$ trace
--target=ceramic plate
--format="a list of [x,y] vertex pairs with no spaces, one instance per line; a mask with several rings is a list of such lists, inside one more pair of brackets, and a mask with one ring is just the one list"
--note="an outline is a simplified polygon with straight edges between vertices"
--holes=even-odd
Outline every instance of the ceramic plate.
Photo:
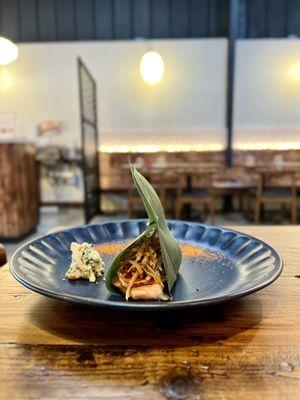
[[[145,230],[147,221],[138,220],[126,220],[120,221],[89,225],[64,230],[49,234],[29,242],[16,251],[12,258],[10,269],[14,277],[22,284],[32,290],[44,295],[73,302],[112,308],[122,308],[148,310],[187,308],[209,304],[218,303],[252,293],[272,283],[280,274],[282,270],[282,259],[273,248],[260,240],[243,233],[219,227],[180,221],[168,221],[169,228],[180,243],[183,251],[183,259],[178,278],[172,292],[173,301],[167,302],[145,302],[125,301],[121,295],[114,295],[107,291],[103,279],[93,283],[83,280],[71,281],[64,277],[71,260],[70,244],[74,241],[81,242],[88,242],[99,245],[99,249],[108,248],[102,244],[109,243],[123,243],[133,239]],[[107,267],[113,259],[113,254],[101,254]]]

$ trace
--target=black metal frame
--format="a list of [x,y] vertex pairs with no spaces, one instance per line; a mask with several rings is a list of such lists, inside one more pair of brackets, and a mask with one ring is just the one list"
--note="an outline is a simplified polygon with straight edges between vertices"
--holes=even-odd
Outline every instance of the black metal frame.
[[232,164],[232,138],[233,134],[232,130],[233,126],[233,107],[234,85],[234,78],[235,56],[235,43],[237,36],[237,28],[238,10],[238,6],[239,0],[230,0],[229,28],[228,39],[228,45],[227,68],[227,92],[226,96],[227,100],[226,119],[227,136],[226,157],[226,163],[229,168]]
[[232,164],[232,155],[233,151],[232,147],[233,139],[233,134],[234,90],[235,66],[235,48],[237,38],[246,38],[246,16],[247,12],[246,8],[247,4],[247,0],[230,0],[229,20],[228,43],[227,70],[227,74],[226,115],[227,140],[226,153],[226,165],[231,168]]
[[[78,70],[79,93],[80,105],[80,120],[81,128],[82,150],[82,166],[84,185],[84,196],[85,198],[84,205],[85,223],[88,223],[93,217],[101,212],[100,197],[99,162],[98,139],[97,99],[97,86],[96,82],[79,56],[77,60]],[[90,113],[86,114],[85,105],[86,100],[83,85],[83,75],[88,81],[92,88],[92,97]],[[91,141],[88,136],[87,126],[92,130],[93,138],[92,136],[93,149],[90,145]],[[89,139],[89,154],[86,150],[86,145]],[[93,160],[95,165],[90,165]],[[90,114],[92,114],[93,118],[90,118]]]

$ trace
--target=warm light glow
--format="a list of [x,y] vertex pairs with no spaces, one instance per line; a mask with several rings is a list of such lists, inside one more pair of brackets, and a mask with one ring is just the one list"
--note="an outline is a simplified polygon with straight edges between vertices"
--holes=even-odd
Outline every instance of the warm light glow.
[[7,39],[3,37],[0,37],[0,65],[5,65],[10,63],[16,60],[18,56],[18,48],[14,43]]
[[126,146],[122,145],[104,145],[100,146],[99,151],[107,153],[144,153],[167,152],[181,152],[204,151],[220,151],[224,150],[224,146],[220,144],[214,143],[216,144],[187,144],[167,145],[169,144],[163,145],[130,145]]
[[288,71],[288,75],[293,81],[300,82],[300,62],[293,64],[289,67]]
[[159,53],[152,51],[145,53],[142,58],[140,64],[140,72],[143,79],[146,83],[151,84],[155,84],[159,82],[162,78],[164,73],[164,62],[162,58]]
[[300,149],[300,142],[277,142],[279,143],[273,142],[269,142],[263,143],[257,142],[255,143],[237,143],[234,145],[234,149],[239,150],[296,150]]
[[0,90],[5,90],[10,89],[13,85],[13,80],[11,76],[6,69],[5,70],[3,66],[0,70]]
[[[99,147],[99,151],[105,153],[138,153],[173,152],[183,152],[224,151],[224,145],[216,143],[212,143],[210,144],[182,144],[170,145],[166,144],[156,145],[103,145]],[[290,142],[274,143],[270,142],[262,143],[256,142],[258,143],[236,143],[234,146],[234,150],[296,150],[300,149],[300,142]]]

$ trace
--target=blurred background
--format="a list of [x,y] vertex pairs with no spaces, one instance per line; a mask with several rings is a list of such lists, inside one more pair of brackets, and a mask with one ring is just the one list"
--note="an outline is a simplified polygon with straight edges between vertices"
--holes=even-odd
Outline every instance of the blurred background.
[[43,233],[57,226],[67,226],[112,219],[145,217],[143,207],[132,185],[129,170],[129,160],[147,177],[159,193],[168,217],[226,225],[265,224],[299,224],[298,214],[300,185],[300,33],[300,1],[296,0],[0,0],[0,237],[2,242],[11,241],[11,250],[28,236]]

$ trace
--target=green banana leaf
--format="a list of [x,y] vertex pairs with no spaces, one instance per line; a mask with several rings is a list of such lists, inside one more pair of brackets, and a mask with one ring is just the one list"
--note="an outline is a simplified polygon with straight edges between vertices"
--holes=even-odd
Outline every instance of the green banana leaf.
[[123,257],[130,253],[132,247],[137,245],[144,237],[155,230],[158,234],[162,257],[169,291],[170,293],[177,278],[182,258],[181,250],[176,240],[168,228],[165,218],[164,212],[159,198],[152,186],[132,165],[131,167],[131,171],[134,183],[144,204],[150,222],[146,230],[140,235],[116,256],[109,268],[106,277],[106,286],[108,290],[114,293],[119,293],[117,289],[111,283],[117,271]]

